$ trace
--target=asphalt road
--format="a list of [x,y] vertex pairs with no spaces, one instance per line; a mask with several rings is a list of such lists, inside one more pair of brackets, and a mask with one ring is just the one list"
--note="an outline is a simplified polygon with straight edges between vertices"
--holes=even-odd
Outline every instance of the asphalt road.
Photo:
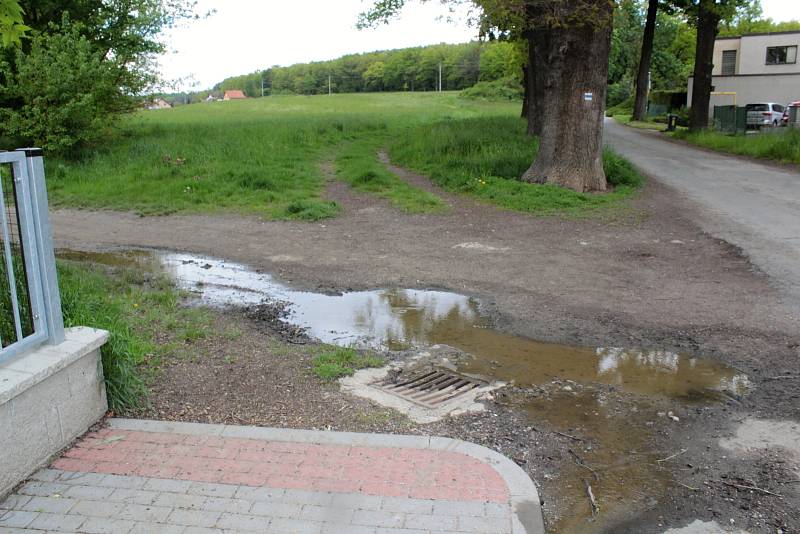
[[699,205],[698,222],[707,233],[740,247],[755,266],[768,275],[771,283],[778,287],[785,296],[785,301],[795,312],[800,312],[800,171],[763,164],[704,150],[696,149],[664,139],[661,133],[631,128],[606,118],[604,138],[605,143],[634,163],[644,173],[683,193]]

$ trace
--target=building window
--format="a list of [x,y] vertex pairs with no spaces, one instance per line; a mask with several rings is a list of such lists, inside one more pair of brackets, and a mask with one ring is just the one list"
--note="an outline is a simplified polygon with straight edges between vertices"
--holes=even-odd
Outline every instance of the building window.
[[787,46],[767,47],[766,64],[769,65],[792,64],[796,63],[797,57],[797,46]]
[[721,75],[726,76],[730,76],[735,75],[736,68],[736,64],[737,50],[727,50],[722,52],[722,70]]

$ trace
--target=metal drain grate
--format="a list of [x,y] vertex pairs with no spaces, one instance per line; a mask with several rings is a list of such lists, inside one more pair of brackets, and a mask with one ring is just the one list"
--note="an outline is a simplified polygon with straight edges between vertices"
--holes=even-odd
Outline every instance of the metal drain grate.
[[448,401],[463,395],[472,390],[485,384],[477,380],[442,370],[430,370],[396,382],[390,378],[373,384],[373,386],[384,391],[428,408],[435,408]]

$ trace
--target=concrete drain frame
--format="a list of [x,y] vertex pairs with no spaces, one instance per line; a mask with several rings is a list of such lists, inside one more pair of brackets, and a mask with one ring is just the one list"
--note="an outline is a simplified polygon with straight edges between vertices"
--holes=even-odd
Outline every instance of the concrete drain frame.
[[478,378],[461,374],[450,368],[447,362],[434,361],[427,364],[419,365],[420,361],[429,359],[431,353],[425,352],[409,361],[398,377],[396,366],[358,370],[353,376],[341,378],[339,382],[343,392],[371,400],[382,406],[395,409],[417,423],[426,424],[441,420],[445,417],[485,411],[486,407],[480,400],[485,394],[505,386],[505,382],[487,382]]
[[434,409],[450,401],[466,395],[469,391],[486,385],[486,383],[473,378],[461,375],[448,370],[432,368],[398,380],[394,378],[387,378],[375,382],[371,386],[426,408]]

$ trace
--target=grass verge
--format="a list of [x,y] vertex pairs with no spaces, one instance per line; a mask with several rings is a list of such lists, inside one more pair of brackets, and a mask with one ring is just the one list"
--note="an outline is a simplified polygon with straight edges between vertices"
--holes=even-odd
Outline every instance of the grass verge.
[[200,310],[180,307],[180,295],[168,279],[150,276],[138,269],[126,268],[112,268],[70,261],[59,261],[58,269],[65,326],[89,326],[110,331],[109,341],[102,349],[102,360],[110,410],[121,413],[142,408],[147,402],[146,372],[156,370],[163,355],[190,350],[192,342],[205,336],[209,322],[206,314]]
[[634,128],[661,131],[665,131],[667,127],[667,124],[647,121],[633,121],[631,115],[618,114],[613,116],[616,121]]
[[680,131],[670,134],[674,137],[696,145],[715,150],[725,152],[783,163],[800,164],[800,129],[788,128],[781,128],[777,131],[743,135],[729,135],[712,131],[706,131],[691,133],[687,131]]
[[371,193],[386,199],[394,206],[408,213],[424,213],[441,212],[446,210],[446,205],[439,197],[422,189],[410,185],[388,170],[377,158],[377,153],[380,147],[389,140],[384,137],[369,137],[345,143],[336,157],[335,166],[337,177],[347,182],[356,190]]
[[384,359],[371,353],[362,353],[353,348],[347,347],[327,347],[324,351],[313,358],[313,371],[316,376],[324,380],[334,380],[341,377],[353,375],[356,370],[366,368],[380,367],[384,365],[385,361]]
[[541,215],[561,213],[575,215],[588,215],[600,209],[619,206],[621,201],[631,196],[642,184],[644,179],[627,160],[608,150],[604,154],[604,167],[609,183],[614,186],[613,190],[604,194],[578,193],[558,186],[528,184],[518,180],[534,159],[538,148],[537,143],[526,135],[524,122],[516,117],[479,117],[469,119],[447,120],[416,127],[403,136],[398,136],[390,146],[390,153],[393,161],[430,177],[434,182],[447,190],[469,194],[506,208]]

